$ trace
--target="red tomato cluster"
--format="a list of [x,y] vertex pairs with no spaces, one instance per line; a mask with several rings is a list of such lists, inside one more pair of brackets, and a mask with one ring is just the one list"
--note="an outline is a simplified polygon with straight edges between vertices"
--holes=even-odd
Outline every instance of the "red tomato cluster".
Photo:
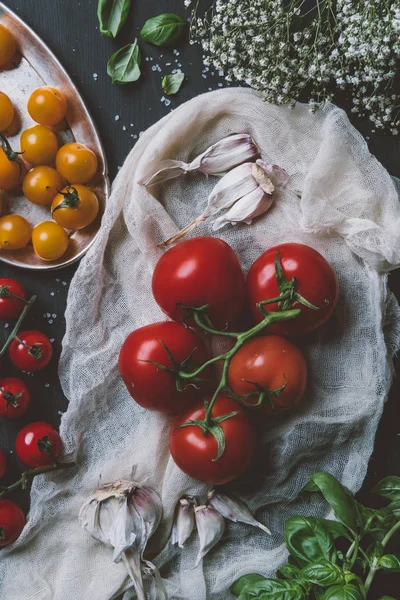
[[[255,435],[248,412],[259,409],[268,418],[299,405],[304,394],[307,382],[307,366],[303,353],[285,336],[301,336],[317,329],[331,317],[338,298],[338,284],[334,272],[323,256],[310,247],[293,243],[282,244],[264,252],[252,266],[245,281],[238,258],[230,246],[222,240],[208,237],[198,237],[181,243],[170,249],[160,258],[153,272],[152,291],[154,298],[164,313],[173,321],[147,325],[131,333],[123,345],[119,357],[120,372],[132,398],[145,408],[166,413],[178,413],[171,427],[170,450],[174,461],[185,473],[210,485],[226,483],[240,476],[249,466],[255,447]],[[205,368],[201,368],[211,357],[204,342],[204,331],[229,335],[242,313],[246,303],[251,309],[254,327],[266,318],[267,313],[300,309],[300,314],[294,319],[271,324],[267,330],[230,335],[239,345],[226,364],[224,389],[220,388],[211,370],[211,363]],[[212,392],[220,389],[221,393],[212,401]]]
[[[53,464],[62,452],[62,442],[58,433],[51,425],[41,422],[33,422],[21,429],[17,435],[15,447],[16,455],[23,464],[31,469],[41,468]],[[52,346],[48,337],[41,332],[32,330],[17,333],[9,346],[9,356],[13,364],[18,368],[24,371],[40,371],[50,362],[52,355]],[[22,417],[31,404],[31,395],[28,387],[22,379],[15,377],[6,377],[0,376],[0,418],[10,420]],[[27,301],[27,295],[23,286],[15,280],[8,278],[0,278],[0,321],[18,320]],[[22,511],[14,502],[4,499],[0,499],[0,547],[13,543],[19,536],[25,524],[25,517]],[[0,480],[7,473],[7,457],[5,451],[0,449]]]

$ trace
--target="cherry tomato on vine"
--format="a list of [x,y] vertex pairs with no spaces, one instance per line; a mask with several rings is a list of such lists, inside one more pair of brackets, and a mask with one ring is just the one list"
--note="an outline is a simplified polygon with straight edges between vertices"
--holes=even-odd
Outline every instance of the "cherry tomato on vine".
[[75,184],[69,185],[60,192],[54,199],[51,207],[53,219],[61,226],[67,229],[79,230],[91,224],[97,216],[99,209],[99,203],[96,195],[89,189],[83,185]]
[[278,395],[272,394],[266,396],[259,410],[265,415],[275,415],[298,405],[305,391],[307,382],[307,366],[304,356],[298,348],[285,338],[271,335],[254,338],[246,342],[240,350],[235,354],[230,363],[228,371],[228,383],[236,394],[243,396],[256,392],[255,396],[245,400],[250,404],[256,404],[263,390],[281,390]]
[[0,151],[0,189],[7,191],[13,190],[21,184],[25,171],[24,167],[17,153],[13,151],[8,141],[2,136],[0,140],[1,144]]
[[[300,308],[302,312],[299,316],[292,320],[273,324],[268,328],[268,332],[280,335],[291,335],[295,336],[307,334],[317,329],[331,317],[338,299],[339,291],[338,281],[332,268],[323,256],[313,248],[302,244],[294,243],[284,243],[268,250],[261,255],[250,268],[247,279],[247,292],[249,301],[253,314],[257,321],[261,321],[263,317],[256,305],[262,301],[275,298],[284,292],[295,294],[294,302],[287,301],[291,308]],[[283,276],[278,287],[276,268],[276,260],[280,263]],[[278,311],[278,303],[263,305],[267,311]],[[302,299],[313,305],[317,310],[304,305]],[[300,300],[296,299],[296,294],[300,295]]]
[[208,237],[198,237],[180,243],[166,251],[159,260],[153,272],[152,287],[153,296],[160,307],[170,318],[179,321],[185,316],[185,310],[177,306],[180,304],[192,307],[200,307],[204,305],[210,305],[207,314],[215,328],[224,329],[235,321],[243,308],[245,300],[245,286],[244,279],[238,259],[231,247],[220,239]]
[[[178,371],[192,372],[210,358],[209,354],[202,340],[198,334],[181,324],[174,322],[161,322],[142,327],[132,332],[123,344],[119,357],[119,367],[121,375],[133,399],[139,404],[147,409],[170,413],[175,413],[188,407],[202,396],[209,386],[210,370],[206,369],[198,376],[208,381],[202,382],[190,383],[176,377]],[[146,361],[151,361],[163,367],[158,366]]]
[[0,131],[6,130],[11,124],[14,118],[15,110],[14,112],[14,107],[9,97],[5,93],[0,91]]
[[31,402],[31,396],[28,388],[22,380],[12,377],[8,377],[0,379],[0,418],[9,419],[13,419],[19,417],[25,413]]
[[24,464],[33,469],[42,467],[55,463],[55,458],[59,457],[62,451],[62,441],[59,434],[50,424],[43,422],[33,422],[24,427],[17,435],[15,446],[17,456]]
[[[206,411],[203,399],[185,412],[178,415],[172,425],[170,439],[170,449],[172,457],[179,468],[188,475],[209,485],[215,485],[224,484],[237,478],[246,470],[250,463],[254,452],[255,444],[255,435],[247,415],[242,406],[232,399],[223,395],[218,395],[212,410],[213,425],[221,428],[225,439],[225,448],[221,456],[216,461],[219,449],[217,441],[211,432],[203,431],[199,425],[182,425],[190,421],[204,420]],[[240,411],[235,415],[217,424],[218,418],[237,411]]]
[[56,165],[57,169],[64,179],[74,184],[83,184],[87,183],[93,178],[97,171],[98,167],[98,161],[96,156],[92,150],[82,144],[74,142],[63,145],[57,152],[56,161]]
[[20,298],[27,301],[27,295],[24,287],[17,281],[11,278],[0,278],[0,320],[5,321],[14,320],[18,318],[24,307],[24,302]]
[[67,102],[62,92],[55,88],[48,86],[42,86],[33,91],[28,100],[27,107],[29,114],[33,120],[42,125],[47,126],[54,126],[64,119],[67,111]]
[[29,242],[31,238],[31,227],[25,219],[19,215],[15,214],[11,214],[0,218],[0,248],[7,250],[17,250],[26,246]]
[[34,330],[29,330],[18,333],[18,337],[12,341],[9,347],[9,355],[11,360],[16,367],[24,371],[33,372],[39,371],[45,368],[51,360],[53,352],[52,344],[47,336],[41,332]]
[[59,147],[57,136],[51,129],[39,124],[30,127],[23,131],[20,140],[20,147],[24,160],[33,166],[51,165],[54,164],[56,155]]
[[51,167],[47,166],[38,166],[29,171],[24,178],[23,183],[23,191],[24,195],[31,203],[44,206],[49,205],[58,194],[58,190],[62,188],[63,184],[63,180],[57,171]]
[[4,450],[0,449],[0,480],[3,478],[7,470],[7,456]]
[[35,253],[43,260],[50,261],[56,260],[60,258],[64,255],[68,248],[69,242],[68,236],[62,227],[53,221],[45,221],[35,226],[32,232],[32,242]]
[[14,37],[10,30],[5,27],[5,26],[0,24],[0,67],[6,65],[12,58],[16,52],[16,42]]
[[26,523],[25,516],[21,509],[13,502],[6,499],[0,499],[0,547],[4,547],[16,541],[20,535]]

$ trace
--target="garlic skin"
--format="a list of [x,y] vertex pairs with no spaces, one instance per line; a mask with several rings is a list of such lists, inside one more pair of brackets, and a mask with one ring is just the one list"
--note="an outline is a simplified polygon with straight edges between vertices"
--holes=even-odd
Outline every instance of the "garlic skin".
[[195,566],[199,564],[202,559],[221,539],[225,530],[225,520],[221,514],[211,506],[202,505],[195,508],[195,517],[200,543],[200,547]]
[[191,536],[195,526],[195,517],[194,508],[197,504],[195,497],[182,497],[179,501],[175,511],[175,515],[171,535],[171,544],[178,544],[178,548],[183,548],[184,544]]
[[234,167],[248,161],[251,161],[259,155],[259,150],[255,143],[249,134],[234,134],[226,137],[209,147],[206,151],[199,155],[191,163],[169,159],[157,162],[149,167],[141,179],[138,183],[143,186],[148,187],[173,179],[190,172],[199,170],[205,174],[210,175],[221,176]]
[[109,547],[114,548],[113,561],[123,563],[134,584],[138,600],[146,600],[142,575],[143,566],[147,565],[151,570],[159,586],[161,581],[156,567],[149,562],[143,560],[143,555],[149,539],[157,528],[162,517],[162,505],[159,496],[152,488],[140,485],[133,481],[125,480],[120,480],[114,483],[106,485],[95,491],[89,499],[82,507],[79,514],[79,518],[81,525],[91,537]]
[[230,497],[213,489],[208,494],[208,504],[216,510],[225,518],[235,522],[239,522],[254,526],[260,529],[269,535],[271,535],[271,531],[265,526],[256,520],[251,513],[249,509],[243,501],[233,496]]

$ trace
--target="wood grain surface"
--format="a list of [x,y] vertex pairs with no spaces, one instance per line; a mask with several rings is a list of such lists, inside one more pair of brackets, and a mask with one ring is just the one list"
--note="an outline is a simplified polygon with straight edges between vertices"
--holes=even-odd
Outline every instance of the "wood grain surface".
[[[149,60],[143,60],[143,74],[139,82],[124,86],[112,85],[106,71],[106,64],[112,53],[125,44],[133,42],[147,18],[163,12],[175,12],[186,18],[190,15],[185,9],[183,0],[133,0],[133,9],[117,40],[110,40],[100,35],[96,15],[98,0],[6,0],[7,6],[16,12],[47,43],[66,69],[81,93],[98,128],[108,159],[110,175],[112,179],[142,131],[180,104],[200,93],[226,85],[219,76],[204,75],[200,47],[189,45],[187,38],[177,46],[178,55],[171,50],[160,49],[141,42],[142,52]],[[64,315],[69,284],[75,270],[75,266],[53,273],[31,273],[0,264],[0,275],[18,278],[31,293],[35,293],[40,297],[23,327],[43,330],[54,341],[55,359],[44,372],[25,378],[33,393],[32,406],[24,417],[13,422],[0,422],[0,447],[12,452],[16,433],[22,426],[33,420],[45,420],[57,426],[61,415],[67,408],[67,401],[62,394],[57,375],[57,362],[65,329]],[[375,450],[370,462],[368,474],[361,496],[363,500],[372,500],[367,491],[383,476],[400,473],[400,457],[399,384],[396,380],[377,434]],[[400,144],[398,139],[381,133],[372,133],[369,123],[352,120],[366,138],[371,151],[394,176],[400,176]],[[179,65],[188,77],[178,96],[171,98],[171,104],[167,106],[162,100],[161,77]],[[398,595],[399,574],[378,580],[370,598],[377,598],[385,594]],[[5,483],[15,480],[22,467],[10,453],[10,469]],[[18,493],[12,498],[28,511],[29,495],[27,491]],[[389,285],[400,298],[400,274],[392,274]],[[3,375],[19,375],[6,361],[2,371]],[[7,336],[7,329],[0,323],[0,341]],[[344,97],[341,107],[346,109],[350,103]],[[400,360],[396,370],[400,373]]]

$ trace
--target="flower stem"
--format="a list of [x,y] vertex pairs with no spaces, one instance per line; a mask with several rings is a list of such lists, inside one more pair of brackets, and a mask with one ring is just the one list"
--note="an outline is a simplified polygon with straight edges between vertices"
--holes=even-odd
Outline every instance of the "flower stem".
[[1,488],[0,494],[0,498],[13,491],[20,488],[26,489],[28,481],[32,479],[37,475],[56,471],[71,468],[75,466],[75,462],[67,463],[60,463],[56,462],[52,464],[44,467],[35,469],[31,469],[23,472],[19,480],[7,487]]
[[9,336],[4,345],[0,351],[0,358],[3,356],[11,343],[16,337],[19,329],[22,323],[30,309],[38,297],[34,294],[26,304]]

